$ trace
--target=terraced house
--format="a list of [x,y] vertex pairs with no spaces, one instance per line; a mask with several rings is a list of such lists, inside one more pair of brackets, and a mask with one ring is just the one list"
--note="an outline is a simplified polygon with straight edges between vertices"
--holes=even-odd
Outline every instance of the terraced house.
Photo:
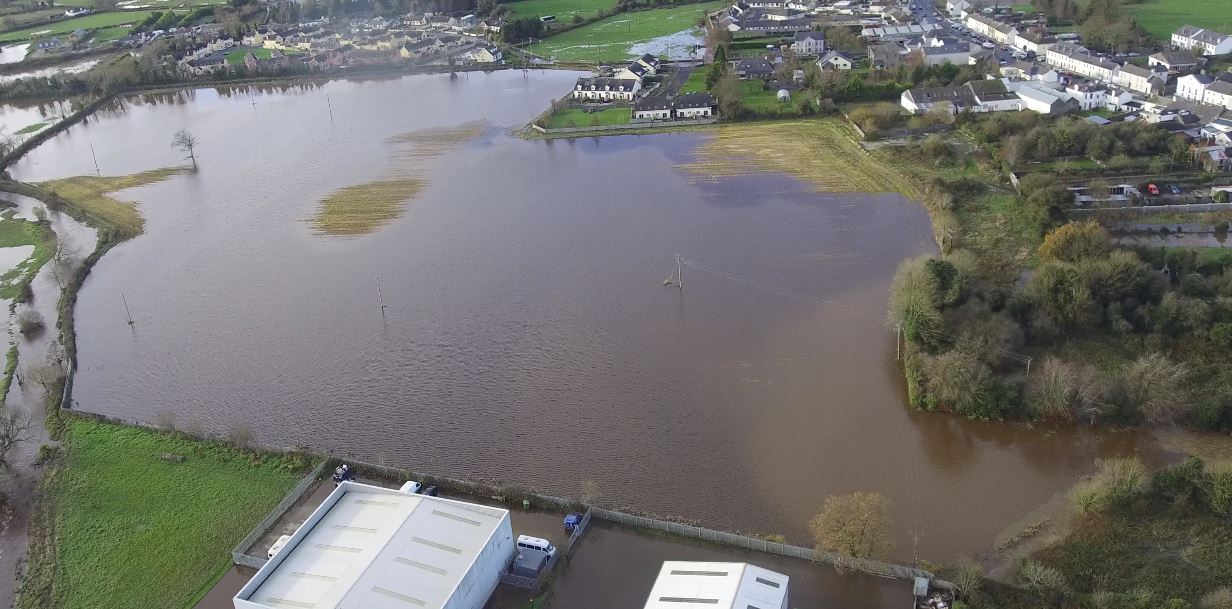
[[1222,33],[1185,24],[1172,34],[1171,41],[1172,46],[1176,48],[1191,51],[1196,55],[1215,56],[1232,54],[1232,35]]
[[1092,55],[1086,47],[1068,42],[1058,42],[1046,51],[1046,62],[1061,70],[1070,72],[1101,81],[1112,82],[1120,68],[1117,63]]

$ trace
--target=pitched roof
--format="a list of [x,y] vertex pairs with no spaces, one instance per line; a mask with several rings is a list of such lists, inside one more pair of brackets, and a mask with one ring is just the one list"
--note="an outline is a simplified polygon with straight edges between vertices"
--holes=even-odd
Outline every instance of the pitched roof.
[[1230,35],[1190,25],[1182,25],[1173,35],[1213,45],[1219,44],[1230,37]]

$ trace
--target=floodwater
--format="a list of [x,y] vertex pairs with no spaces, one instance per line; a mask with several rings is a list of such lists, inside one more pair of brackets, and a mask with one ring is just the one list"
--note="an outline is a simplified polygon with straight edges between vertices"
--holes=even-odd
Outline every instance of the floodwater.
[[0,64],[6,64],[19,62],[25,59],[30,43],[21,43],[0,47]]
[[704,36],[701,29],[695,27],[690,29],[635,44],[630,47],[629,55],[636,56],[648,53],[657,57],[665,57],[672,60],[701,59],[704,53]]
[[43,102],[24,105],[18,105],[8,104],[0,105],[0,137],[14,136],[20,138],[24,136],[15,135],[21,130],[36,123],[53,122],[57,121],[64,115],[72,111],[69,104],[65,102]]
[[88,59],[64,65],[60,65],[24,72],[10,74],[0,75],[0,84],[12,82],[19,79],[32,78],[43,78],[58,74],[61,75],[69,75],[81,73],[87,71],[99,63],[99,59]]
[[[996,535],[1093,469],[1095,458],[1139,452],[1156,459],[1160,452],[1144,434],[1073,427],[978,424],[907,408],[892,335],[881,322],[893,271],[904,258],[934,251],[923,207],[894,195],[821,195],[788,176],[759,174],[695,185],[673,167],[708,136],[702,133],[527,142],[507,135],[572,86],[577,73],[507,71],[452,79],[439,75],[255,91],[206,89],[130,100],[52,138],[12,168],[20,180],[94,173],[91,142],[103,174],[125,174],[183,162],[169,142],[177,130],[189,127],[198,139],[199,172],[121,193],[141,202],[147,233],[107,254],[90,274],[77,306],[79,357],[74,408],[150,423],[171,412],[179,428],[224,434],[242,425],[268,446],[305,445],[443,475],[519,483],[557,494],[580,495],[580,481],[594,479],[608,505],[690,518],[714,528],[784,535],[808,544],[808,521],[829,494],[869,490],[886,494],[895,506],[897,557],[941,560],[990,550]],[[395,162],[383,140],[392,134],[487,120],[487,133],[427,163],[428,183],[404,215],[372,235],[348,238],[318,237],[306,221],[325,194],[380,177]],[[834,303],[823,305],[685,266],[683,290],[663,286],[679,255],[713,269]]]

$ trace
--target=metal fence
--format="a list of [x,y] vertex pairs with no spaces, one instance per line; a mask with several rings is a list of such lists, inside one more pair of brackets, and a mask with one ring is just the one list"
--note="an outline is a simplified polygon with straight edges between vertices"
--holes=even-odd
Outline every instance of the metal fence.
[[1087,216],[1101,213],[1118,212],[1127,212],[1133,214],[1145,215],[1157,213],[1192,212],[1208,212],[1228,210],[1232,210],[1232,203],[1208,203],[1204,204],[1180,204],[1174,205],[1140,206],[1109,207],[1103,208],[1074,209],[1066,210],[1067,214],[1075,216]]
[[584,531],[591,521],[594,509],[591,506],[585,513],[569,537],[564,545],[563,553],[567,556],[571,553],[572,549],[581,538]]
[[599,508],[592,508],[591,512],[598,518],[619,524],[652,529],[690,538],[731,546],[812,561],[883,577],[908,580],[918,577],[933,579],[933,574],[925,570],[871,560],[854,558],[840,554],[818,551],[814,549],[780,543],[699,527],[641,517]]
[[274,509],[242,540],[233,549],[232,554],[234,564],[260,569],[269,560],[265,557],[248,555],[247,551],[259,540],[264,536],[279,518],[297,502],[322,475],[329,460],[321,460],[311,472],[301,479]]

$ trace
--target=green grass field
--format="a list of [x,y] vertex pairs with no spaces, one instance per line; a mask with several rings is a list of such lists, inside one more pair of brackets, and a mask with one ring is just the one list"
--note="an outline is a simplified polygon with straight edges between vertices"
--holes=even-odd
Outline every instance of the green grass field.
[[27,39],[35,35],[59,35],[69,33],[78,28],[90,30],[102,29],[141,21],[153,11],[131,11],[127,12],[119,12],[99,13],[57,22],[50,24],[8,32],[0,36],[0,42],[8,42]]
[[34,11],[9,14],[5,15],[5,21],[6,25],[11,24],[11,29],[18,29],[26,27],[33,23],[38,23],[57,16],[64,15],[64,9],[48,9]]
[[122,25],[96,30],[91,40],[98,42],[105,42],[120,39],[126,37],[131,29],[130,26]]
[[[218,443],[201,442],[165,434],[74,418],[69,421],[65,460],[49,491],[54,505],[56,560],[54,583],[55,605],[64,609],[118,609],[131,607],[177,609],[189,608],[231,565],[230,549],[274,506],[306,471],[303,462],[289,458],[260,458]],[[181,464],[162,460],[163,453],[187,457]]]
[[601,126],[630,123],[631,117],[631,108],[609,108],[596,112],[588,113],[582,110],[569,108],[560,110],[553,114],[548,124],[548,128],[585,127],[594,126]]
[[538,16],[555,15],[558,21],[568,22],[575,13],[587,18],[595,16],[598,10],[609,10],[615,7],[615,0],[519,0],[505,3],[517,16]]
[[1179,26],[1188,24],[1211,29],[1226,33],[1232,33],[1232,6],[1225,1],[1205,0],[1144,0],[1143,4],[1130,5],[1125,8],[1141,27],[1157,39],[1163,41],[1170,40],[1171,35]]
[[687,79],[682,85],[680,91],[681,94],[693,93],[706,91],[706,78],[708,70],[708,66],[702,66],[692,71]]
[[631,58],[630,46],[686,30],[696,26],[704,11],[711,11],[727,3],[719,0],[699,4],[618,14],[591,24],[562,33],[530,46],[527,50],[545,57],[553,56],[560,61],[620,61]]
[[22,283],[32,280],[35,274],[52,256],[56,247],[54,234],[46,226],[15,217],[12,210],[0,214],[0,247],[12,247],[28,245],[34,246],[34,250],[29,257],[0,276],[0,298],[11,301],[19,295]]
[[235,49],[227,53],[226,58],[227,63],[232,64],[242,64],[246,56],[250,51],[258,59],[269,59],[272,54],[272,49],[258,48],[246,48]]

